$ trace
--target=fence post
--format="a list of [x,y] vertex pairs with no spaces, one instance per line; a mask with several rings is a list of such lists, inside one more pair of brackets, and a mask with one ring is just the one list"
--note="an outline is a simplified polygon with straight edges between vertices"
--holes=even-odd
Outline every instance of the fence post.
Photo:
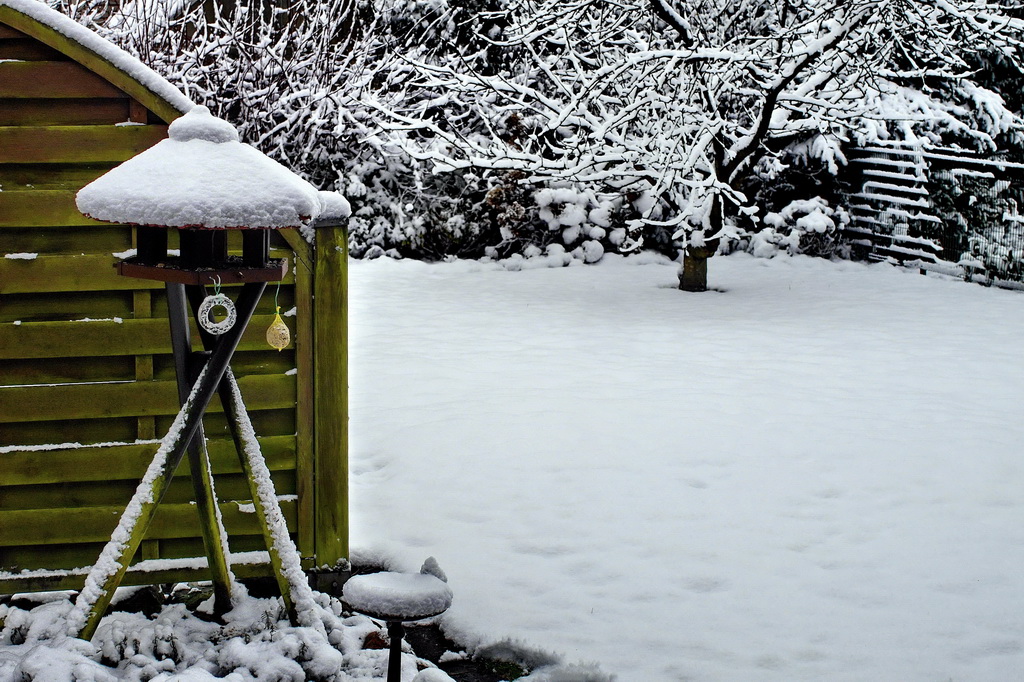
[[315,445],[314,464],[315,486],[315,530],[316,568],[333,567],[349,557],[348,517],[348,378],[347,239],[344,221],[324,221],[316,225],[314,284],[314,335]]

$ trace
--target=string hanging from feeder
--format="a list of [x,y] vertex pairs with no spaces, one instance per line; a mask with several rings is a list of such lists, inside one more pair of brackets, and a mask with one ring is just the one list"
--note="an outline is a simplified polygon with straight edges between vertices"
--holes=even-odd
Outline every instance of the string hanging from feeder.
[[[233,303],[230,298],[220,292],[220,280],[218,277],[214,284],[214,294],[206,297],[200,305],[198,313],[198,323],[207,332],[214,335],[221,335],[233,327],[237,319],[237,313]],[[225,317],[218,322],[213,319],[212,315],[214,308],[223,308]]]
[[289,329],[282,319],[278,302],[278,294],[280,290],[280,283],[278,283],[278,287],[275,293],[275,318],[267,330],[266,337],[268,344],[280,352],[290,344],[290,333]]

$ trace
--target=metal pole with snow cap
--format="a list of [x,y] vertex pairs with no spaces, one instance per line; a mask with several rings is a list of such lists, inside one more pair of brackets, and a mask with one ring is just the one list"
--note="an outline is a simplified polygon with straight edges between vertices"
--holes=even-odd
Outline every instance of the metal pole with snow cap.
[[[118,166],[79,191],[76,204],[83,214],[96,219],[136,226],[136,254],[115,264],[120,275],[165,282],[171,339],[181,408],[106,547],[92,570],[69,618],[70,633],[90,640],[144,536],[182,458],[188,452],[196,502],[215,593],[215,613],[230,610],[234,581],[230,566],[226,532],[221,521],[201,421],[215,393],[220,392],[285,606],[293,623],[302,623],[312,607],[312,595],[303,572],[229,364],[268,282],[280,281],[287,273],[287,261],[269,258],[270,230],[288,228],[308,229],[325,208],[321,193],[292,172],[248,145],[242,144],[233,125],[198,106],[169,125],[169,138]],[[192,353],[189,326],[189,301],[208,353]],[[227,230],[239,230],[242,237],[242,255],[229,255]],[[220,290],[227,284],[243,284],[235,302]],[[171,232],[178,234],[179,250],[169,250]]]

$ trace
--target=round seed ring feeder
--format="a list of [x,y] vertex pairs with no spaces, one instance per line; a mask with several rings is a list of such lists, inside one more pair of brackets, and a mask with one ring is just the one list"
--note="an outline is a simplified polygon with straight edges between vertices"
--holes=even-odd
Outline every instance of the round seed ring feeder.
[[[214,335],[220,335],[230,330],[237,320],[237,312],[231,299],[219,292],[204,299],[199,308],[197,316],[199,325],[206,331]],[[225,317],[219,321],[214,321],[213,312],[218,308],[223,308]]]

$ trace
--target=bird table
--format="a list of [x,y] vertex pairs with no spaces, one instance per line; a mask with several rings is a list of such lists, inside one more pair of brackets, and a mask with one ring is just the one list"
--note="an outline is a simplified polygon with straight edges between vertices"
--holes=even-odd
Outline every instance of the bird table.
[[[269,236],[271,229],[308,227],[321,211],[322,201],[316,189],[255,149],[239,142],[236,129],[201,106],[170,124],[168,138],[103,175],[78,193],[77,206],[84,214],[97,219],[136,225],[137,253],[115,265],[120,275],[165,282],[170,336],[181,408],[118,525],[90,574],[75,606],[81,622],[70,624],[80,638],[91,639],[143,538],[181,460],[188,453],[195,498],[214,587],[214,609],[219,615],[230,609],[232,584],[226,533],[220,518],[202,422],[214,394],[219,394],[250,490],[285,605],[293,624],[296,618],[290,583],[282,564],[284,552],[295,553],[275,497],[260,486],[272,486],[229,363],[269,282],[280,281],[287,271],[287,262],[269,258]],[[242,255],[228,255],[227,231],[234,228],[242,232]],[[189,317],[197,321],[204,350],[192,353]],[[278,316],[268,333],[268,341],[280,340],[288,331]],[[226,284],[242,284],[235,302],[219,290]],[[180,251],[168,251],[168,233],[177,231]]]

